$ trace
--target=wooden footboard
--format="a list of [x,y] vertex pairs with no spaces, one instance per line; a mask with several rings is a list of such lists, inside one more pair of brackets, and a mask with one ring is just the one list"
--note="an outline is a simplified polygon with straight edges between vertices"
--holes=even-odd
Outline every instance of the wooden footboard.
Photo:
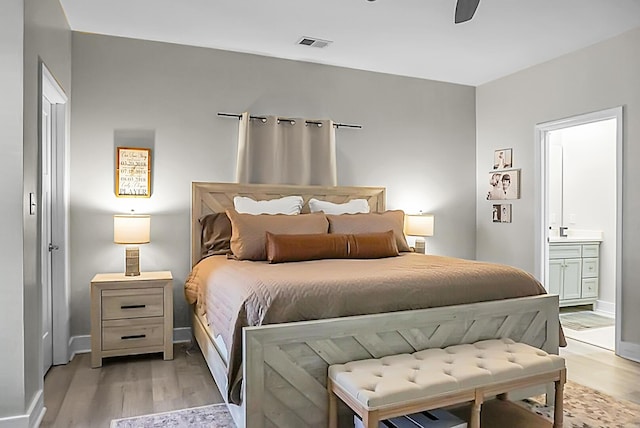
[[558,297],[554,295],[538,296],[419,310],[244,328],[243,336],[244,356],[244,421],[237,420],[238,425],[250,428],[327,427],[328,401],[326,387],[327,367],[332,364],[383,356],[457,344],[472,343],[478,340],[507,337],[545,350],[557,355],[559,342]]

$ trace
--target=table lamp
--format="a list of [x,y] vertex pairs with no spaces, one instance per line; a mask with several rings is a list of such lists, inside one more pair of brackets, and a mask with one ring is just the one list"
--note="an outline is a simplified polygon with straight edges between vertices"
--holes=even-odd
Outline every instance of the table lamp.
[[130,244],[142,244],[150,242],[150,215],[137,215],[131,214],[129,215],[114,215],[114,243],[121,244],[127,244],[126,250],[125,263],[126,268],[125,273],[126,276],[140,276],[139,259],[139,247]]
[[424,237],[433,236],[434,230],[434,216],[431,214],[420,214],[416,215],[407,215],[405,219],[405,234],[411,236],[416,236],[415,252],[425,254],[426,250],[426,243]]

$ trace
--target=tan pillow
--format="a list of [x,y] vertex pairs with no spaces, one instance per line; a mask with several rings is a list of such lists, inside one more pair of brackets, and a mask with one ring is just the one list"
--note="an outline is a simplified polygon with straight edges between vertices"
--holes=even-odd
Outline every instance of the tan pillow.
[[401,210],[393,210],[382,213],[371,213],[332,215],[326,215],[329,222],[329,233],[348,234],[355,234],[385,232],[389,230],[393,231],[395,236],[397,247],[400,252],[409,252],[410,248],[407,243],[403,230],[404,226],[404,212]]
[[267,259],[271,263],[289,262],[324,259],[336,259],[347,258],[368,259],[390,257],[399,255],[396,243],[394,232],[390,230],[382,233],[360,234],[356,235],[350,234],[323,234],[301,235],[278,235],[267,232]]
[[282,214],[271,215],[267,214],[258,215],[248,214],[241,214],[229,208],[226,212],[232,224],[232,232],[230,244],[231,250],[236,258],[242,260],[266,260],[266,232],[277,234],[326,234],[328,230],[328,221],[323,213],[303,214],[293,216]]
[[225,212],[217,213],[208,214],[200,218],[199,222],[201,226],[201,250],[200,259],[213,255],[230,253],[231,225],[230,221]]

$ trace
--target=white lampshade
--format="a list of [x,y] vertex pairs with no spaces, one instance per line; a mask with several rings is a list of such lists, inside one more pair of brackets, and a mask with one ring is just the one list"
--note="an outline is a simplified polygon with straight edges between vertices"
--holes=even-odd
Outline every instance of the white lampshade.
[[434,232],[434,216],[431,214],[421,214],[419,215],[407,215],[405,219],[405,234],[411,236],[433,236]]
[[150,215],[114,215],[114,243],[123,244],[142,244],[150,242]]

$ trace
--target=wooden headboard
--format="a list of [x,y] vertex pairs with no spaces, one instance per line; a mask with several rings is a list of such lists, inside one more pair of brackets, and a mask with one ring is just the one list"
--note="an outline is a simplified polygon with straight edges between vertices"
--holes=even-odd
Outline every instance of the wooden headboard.
[[200,253],[200,238],[201,230],[198,220],[201,216],[215,212],[222,212],[229,208],[233,208],[233,199],[235,195],[247,196],[257,200],[268,200],[291,195],[301,195],[304,200],[303,212],[309,212],[308,199],[313,198],[338,203],[343,203],[356,198],[367,199],[372,212],[383,212],[385,208],[385,187],[340,187],[250,184],[193,182],[192,186],[191,225],[191,260],[193,266],[199,261]]

